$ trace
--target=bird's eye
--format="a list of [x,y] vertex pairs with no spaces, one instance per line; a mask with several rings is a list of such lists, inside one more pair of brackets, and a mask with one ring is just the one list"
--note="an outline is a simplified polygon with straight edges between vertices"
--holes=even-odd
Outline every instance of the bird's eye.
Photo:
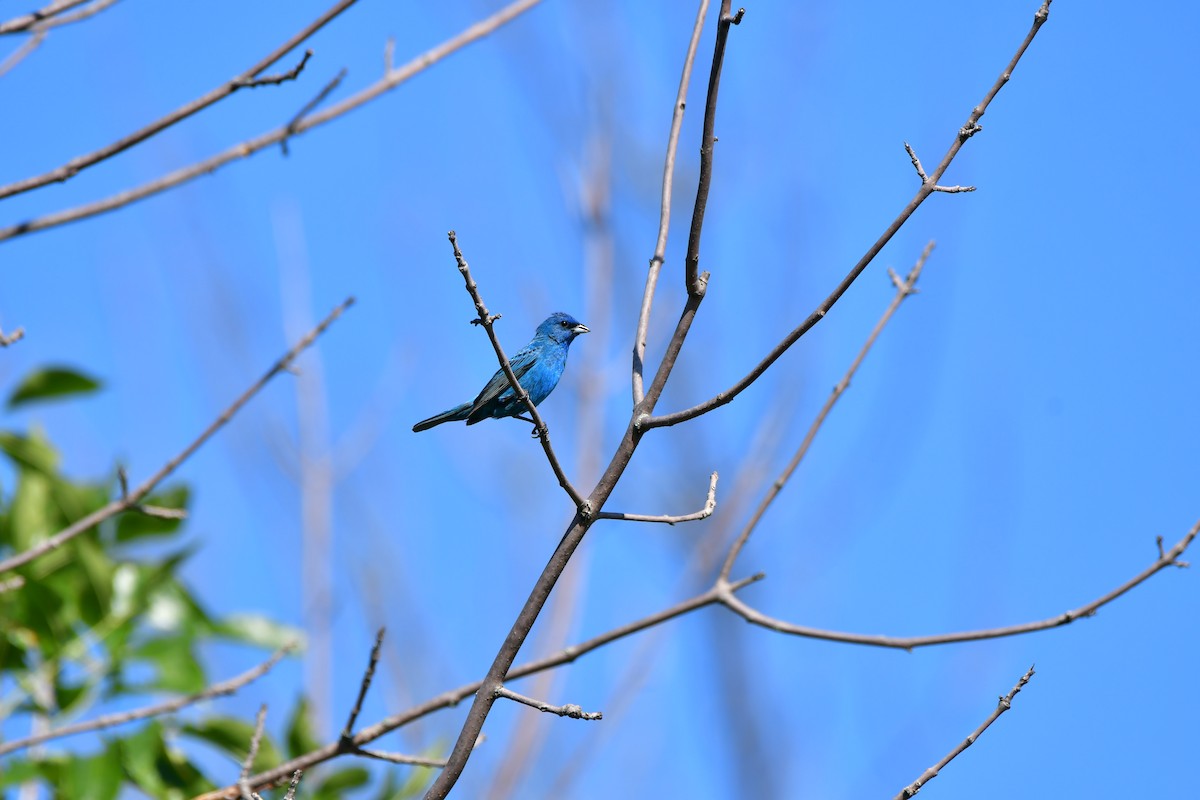
[[571,325],[567,320],[566,322],[565,320],[560,323],[562,327],[567,328],[571,327]]

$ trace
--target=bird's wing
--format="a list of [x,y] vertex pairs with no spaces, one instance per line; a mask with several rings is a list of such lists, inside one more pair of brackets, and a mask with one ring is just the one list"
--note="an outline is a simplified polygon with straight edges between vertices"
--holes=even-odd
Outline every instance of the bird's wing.
[[[503,369],[498,369],[471,405],[472,413],[498,397],[511,386]],[[539,352],[530,348],[524,348],[513,356],[510,360],[510,366],[519,383],[537,361]]]

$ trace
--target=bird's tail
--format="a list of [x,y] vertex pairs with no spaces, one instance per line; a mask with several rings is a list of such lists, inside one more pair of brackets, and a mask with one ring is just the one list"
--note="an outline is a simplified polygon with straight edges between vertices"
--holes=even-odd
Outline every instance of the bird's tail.
[[471,403],[465,403],[421,421],[415,424],[412,429],[415,433],[429,429],[446,422],[455,421],[459,421],[467,419],[472,405]]

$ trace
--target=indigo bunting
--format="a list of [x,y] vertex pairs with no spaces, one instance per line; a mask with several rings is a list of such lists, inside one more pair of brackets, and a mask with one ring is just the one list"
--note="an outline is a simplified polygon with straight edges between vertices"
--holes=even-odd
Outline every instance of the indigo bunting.
[[[532,340],[510,358],[510,365],[516,378],[535,406],[545,400],[556,386],[564,370],[570,344],[579,335],[590,331],[567,313],[555,312],[539,325]],[[419,432],[446,422],[466,420],[468,426],[487,418],[519,417],[526,407],[513,390],[502,368],[495,373],[474,401],[462,404],[415,424],[412,431]]]

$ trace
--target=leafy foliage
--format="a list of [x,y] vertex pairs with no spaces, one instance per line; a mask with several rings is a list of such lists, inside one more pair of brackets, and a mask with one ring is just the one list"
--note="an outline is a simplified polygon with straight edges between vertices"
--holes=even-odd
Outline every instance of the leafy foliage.
[[[162,701],[164,695],[201,692],[212,680],[199,656],[203,643],[216,640],[235,641],[273,650],[298,632],[259,616],[211,617],[178,573],[191,551],[180,542],[182,521],[129,512],[109,520],[0,579],[0,711],[5,739],[20,738],[36,725],[51,728],[103,713]],[[176,717],[154,719],[86,736],[49,741],[35,759],[25,750],[0,757],[0,796],[10,787],[39,782],[55,797],[103,800],[127,795],[132,787],[152,797],[188,797],[234,781],[249,746],[254,724],[238,719],[183,711]],[[0,432],[0,482],[0,517],[0,558],[22,552],[106,504],[120,491],[115,475],[96,481],[74,481],[61,473],[59,453],[40,430]],[[100,382],[65,369],[40,370],[22,381],[10,397],[9,407],[95,390]],[[231,756],[221,774],[207,775],[196,761],[195,742],[203,742]],[[289,748],[316,744],[302,702],[294,712],[288,735]],[[147,504],[184,510],[191,498],[188,488],[177,484],[147,498]],[[263,737],[255,767],[261,769],[278,764],[284,757],[268,737]],[[360,785],[359,774],[340,770],[320,776],[342,788]]]

